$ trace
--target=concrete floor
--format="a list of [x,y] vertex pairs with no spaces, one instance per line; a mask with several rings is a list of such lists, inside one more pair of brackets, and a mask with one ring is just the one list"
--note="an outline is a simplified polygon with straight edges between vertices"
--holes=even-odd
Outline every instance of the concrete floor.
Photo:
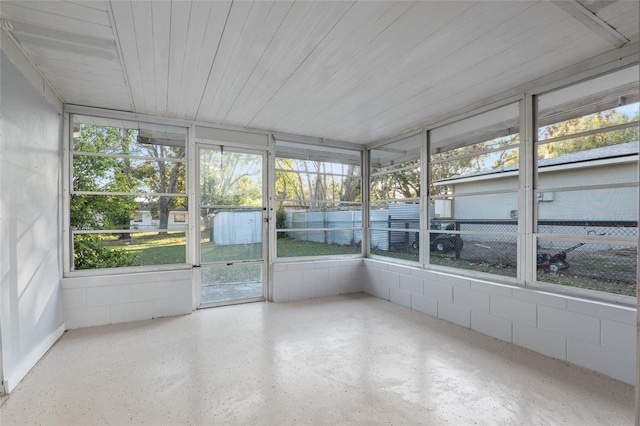
[[257,303],[202,310],[191,315],[68,331],[2,405],[0,424],[198,424],[418,424],[617,425],[634,423],[633,387],[606,377],[363,294],[359,294],[283,304]]

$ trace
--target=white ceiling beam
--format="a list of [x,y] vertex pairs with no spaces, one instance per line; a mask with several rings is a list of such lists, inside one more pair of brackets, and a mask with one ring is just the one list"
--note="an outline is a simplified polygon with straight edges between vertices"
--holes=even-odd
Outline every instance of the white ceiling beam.
[[576,0],[555,0],[551,2],[574,18],[615,47],[620,47],[630,42],[627,38],[600,18],[595,14],[581,4]]

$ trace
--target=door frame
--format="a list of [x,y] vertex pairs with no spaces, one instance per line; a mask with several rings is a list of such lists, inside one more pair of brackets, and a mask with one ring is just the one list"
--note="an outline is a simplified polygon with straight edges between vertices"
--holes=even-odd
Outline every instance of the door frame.
[[[271,231],[272,223],[271,216],[270,177],[269,169],[270,165],[270,146],[256,146],[237,143],[203,139],[195,139],[193,161],[193,181],[195,208],[194,214],[195,222],[191,247],[193,253],[195,308],[199,309],[270,300],[271,295],[270,272]],[[216,148],[228,151],[262,156],[262,279],[262,296],[253,298],[214,302],[202,304],[200,287],[201,283],[201,223],[200,206],[201,199],[200,176],[200,153],[202,149],[216,149]]]

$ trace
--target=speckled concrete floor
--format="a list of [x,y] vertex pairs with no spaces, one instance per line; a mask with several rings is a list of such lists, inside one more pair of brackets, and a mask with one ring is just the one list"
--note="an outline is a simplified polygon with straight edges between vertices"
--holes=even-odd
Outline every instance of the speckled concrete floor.
[[379,299],[360,294],[283,304],[258,303],[203,310],[186,316],[77,330],[66,333],[3,404],[1,426],[12,424],[266,424],[415,424],[620,425],[633,423],[633,387],[605,377],[404,308]]

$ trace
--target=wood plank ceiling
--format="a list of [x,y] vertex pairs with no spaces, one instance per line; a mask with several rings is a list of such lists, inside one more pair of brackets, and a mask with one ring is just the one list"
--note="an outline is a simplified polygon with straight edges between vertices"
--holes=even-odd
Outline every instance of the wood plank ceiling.
[[0,2],[2,25],[66,103],[99,107],[225,125],[298,134],[363,144],[387,137],[458,109],[639,39],[638,1],[457,1],[396,2],[310,1],[22,1]]

